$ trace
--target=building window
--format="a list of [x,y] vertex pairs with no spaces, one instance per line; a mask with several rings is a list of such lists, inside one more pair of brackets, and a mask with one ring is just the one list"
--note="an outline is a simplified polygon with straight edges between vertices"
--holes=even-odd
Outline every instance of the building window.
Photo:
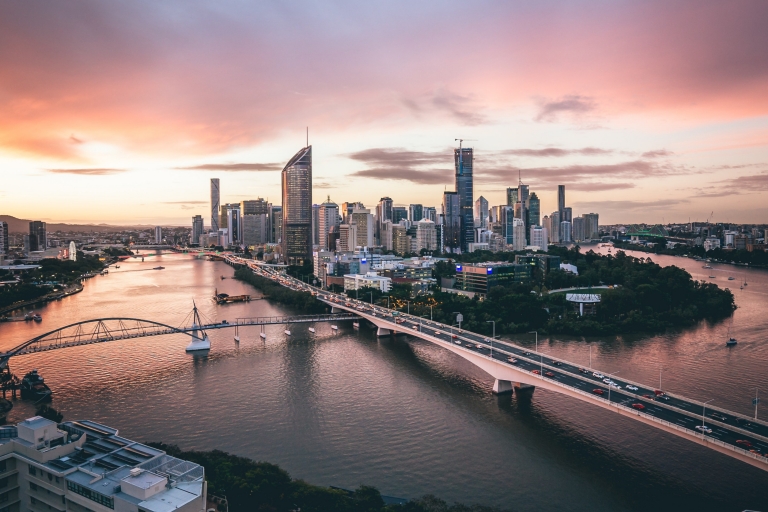
[[35,467],[31,465],[29,465],[29,474],[34,475],[38,474],[37,473],[37,471]]
[[36,483],[30,482],[29,485],[31,490],[38,490],[38,487]]
[[8,477],[5,477],[0,479],[0,488],[5,487],[8,485],[9,479]]
[[47,474],[49,481],[52,481],[53,479],[53,475],[51,473],[47,473]]
[[67,481],[67,488],[71,491],[109,508],[114,510],[114,499],[111,497],[103,495],[97,492],[71,481]]
[[0,460],[0,472],[2,472],[6,471],[6,460],[2,460],[1,462]]
[[0,494],[0,503],[5,502],[7,502],[9,499],[10,492],[5,492],[7,493]]

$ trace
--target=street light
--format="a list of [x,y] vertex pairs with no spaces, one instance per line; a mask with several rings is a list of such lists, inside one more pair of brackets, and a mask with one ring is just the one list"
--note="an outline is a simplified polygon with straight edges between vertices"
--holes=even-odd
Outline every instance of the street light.
[[457,317],[457,321],[459,330],[461,330],[461,322],[463,319],[463,317],[460,312],[453,312],[453,314],[458,315]]
[[755,406],[755,420],[757,420],[757,411],[758,405],[760,401],[758,397],[758,388],[755,388],[756,394],[754,400],[753,398],[753,402]]
[[535,350],[538,354],[538,335],[537,331],[529,331],[529,333],[534,333],[536,336],[535,340],[536,342],[536,350]]
[[493,327],[491,342],[490,357],[493,358],[493,351],[492,353],[493,347],[493,341],[495,338],[495,321],[486,321],[486,323],[492,323],[492,329]]
[[619,371],[617,371],[610,374],[609,374],[608,378],[609,382],[608,387],[609,392],[608,396],[609,404],[610,406],[610,399],[611,389],[613,386],[609,383],[612,382],[612,376],[616,375],[621,372]]
[[659,389],[661,392],[662,388],[662,371],[665,369],[667,369],[667,367],[663,367],[662,369],[660,366],[659,377]]
[[368,292],[370,293],[371,301],[371,303],[372,305],[373,295],[372,291]]
[[407,314],[410,314],[410,301],[406,301],[407,303]]

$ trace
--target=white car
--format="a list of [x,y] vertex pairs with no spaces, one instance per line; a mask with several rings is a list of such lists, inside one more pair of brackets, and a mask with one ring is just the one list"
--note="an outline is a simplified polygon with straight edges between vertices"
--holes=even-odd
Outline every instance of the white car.
[[461,345],[461,342],[458,340],[453,341],[458,345]]
[[620,385],[616,384],[615,382],[611,382],[610,384],[609,382],[609,386],[614,388],[617,389],[622,389]]
[[626,389],[634,391],[637,391],[638,389],[638,387],[631,385],[626,385]]
[[712,429],[706,426],[702,425],[697,425],[695,428],[700,431],[704,433],[710,434],[712,433]]
[[611,384],[613,381],[608,378],[604,378],[603,381],[603,382],[607,384]]
[[599,379],[602,379],[606,377],[602,374],[598,372],[593,372],[593,376]]

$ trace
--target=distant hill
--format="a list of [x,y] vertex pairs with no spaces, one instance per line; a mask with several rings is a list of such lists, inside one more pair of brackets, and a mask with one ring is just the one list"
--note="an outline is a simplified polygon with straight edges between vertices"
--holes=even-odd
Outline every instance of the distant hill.
[[[48,222],[46,227],[49,234],[58,231],[102,232],[118,231],[129,229],[150,229],[155,227],[146,225],[128,226],[118,226],[103,224],[94,225],[92,224],[78,224],[52,223]],[[14,233],[28,233],[30,220],[22,219],[7,215],[0,215],[0,221],[8,222],[9,232]]]

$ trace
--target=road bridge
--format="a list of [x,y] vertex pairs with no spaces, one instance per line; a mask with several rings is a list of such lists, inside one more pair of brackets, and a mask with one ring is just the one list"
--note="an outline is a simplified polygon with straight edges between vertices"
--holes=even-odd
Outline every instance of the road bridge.
[[396,332],[403,332],[445,348],[479,367],[495,379],[493,389],[495,393],[515,392],[529,394],[537,387],[560,393],[591,404],[670,433],[768,471],[768,423],[675,394],[663,393],[652,386],[604,375],[568,361],[533,351],[505,340],[494,340],[469,331],[456,329],[450,326],[318,289],[284,274],[229,254],[226,259],[232,266],[247,266],[256,274],[274,281],[293,290],[308,292],[332,307],[332,311],[343,311],[360,316],[375,325],[380,336]]

